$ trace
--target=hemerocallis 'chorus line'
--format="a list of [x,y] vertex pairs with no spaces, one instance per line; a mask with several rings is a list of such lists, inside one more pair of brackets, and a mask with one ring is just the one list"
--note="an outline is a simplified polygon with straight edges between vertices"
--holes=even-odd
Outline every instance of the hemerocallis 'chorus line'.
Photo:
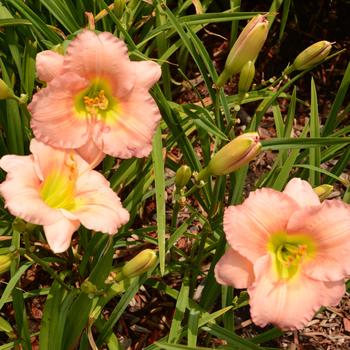
[[49,50],[38,53],[36,62],[38,78],[48,84],[34,95],[32,101],[28,107],[32,115],[31,124],[35,137],[39,140],[54,147],[69,149],[75,149],[86,161],[91,162],[97,159],[101,160],[105,154],[120,158],[141,157],[148,156],[152,146],[152,137],[161,117],[158,107],[148,90],[159,80],[161,73],[160,65],[151,61],[130,61],[127,48],[124,42],[108,32],[96,33],[89,30],[83,30],[69,44],[64,55]]
[[0,167],[7,172],[6,180],[0,184],[0,193],[5,200],[5,205],[11,214],[33,224],[42,225],[50,248],[57,253],[65,251],[69,247],[73,233],[82,225],[89,229],[110,234],[115,234],[120,226],[128,222],[129,214],[127,210],[123,208],[118,196],[110,187],[109,182],[97,171],[91,170],[90,165],[73,150],[67,150],[57,149],[33,139],[30,145],[31,155],[25,156],[9,155],[3,156],[0,160]]
[[334,306],[339,302],[345,292],[344,280],[350,273],[350,210],[348,205],[339,200],[327,200],[321,203],[317,195],[306,181],[294,177],[287,185],[282,193],[272,189],[264,188],[251,193],[247,199],[240,205],[227,207],[224,214],[224,229],[229,247],[215,268],[216,279],[220,284],[233,286],[237,288],[247,288],[250,298],[251,316],[254,323],[262,327],[272,323],[284,330],[304,328],[321,306]]

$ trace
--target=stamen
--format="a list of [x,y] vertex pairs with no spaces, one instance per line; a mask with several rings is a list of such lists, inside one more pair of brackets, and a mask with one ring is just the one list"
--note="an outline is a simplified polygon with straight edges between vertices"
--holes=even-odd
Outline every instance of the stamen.
[[105,110],[108,108],[109,102],[108,98],[105,95],[105,94],[104,90],[100,90],[97,96],[92,98],[88,96],[84,96],[83,99],[85,105],[87,110],[92,109],[95,111],[99,109],[100,110]]

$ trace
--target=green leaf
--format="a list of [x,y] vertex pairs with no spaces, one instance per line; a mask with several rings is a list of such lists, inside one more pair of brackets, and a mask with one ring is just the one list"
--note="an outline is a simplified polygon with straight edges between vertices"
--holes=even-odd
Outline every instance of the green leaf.
[[160,271],[162,275],[164,275],[165,269],[165,231],[166,227],[165,204],[165,183],[164,172],[163,151],[162,136],[160,127],[159,126],[153,139],[152,155],[155,177],[156,200],[157,218],[157,227],[158,243],[160,266]]
[[71,33],[73,33],[80,29],[80,24],[75,20],[79,17],[79,13],[75,13],[74,9],[72,4],[68,5],[70,1],[64,0],[56,1],[58,0],[40,0],[41,2],[58,21]]
[[8,300],[9,297],[13,291],[21,277],[24,273],[32,264],[32,262],[26,262],[22,266],[21,265],[17,271],[9,281],[6,287],[1,296],[0,301],[0,311],[4,305]]
[[[311,102],[310,125],[310,134],[311,138],[316,138],[320,137],[320,125],[318,111],[318,107],[316,87],[313,78],[311,80]],[[321,153],[319,148],[311,148],[309,151],[310,164],[312,167],[319,168],[320,166]],[[319,172],[315,172],[311,167],[310,170],[310,183],[314,188],[320,184],[320,176]]]

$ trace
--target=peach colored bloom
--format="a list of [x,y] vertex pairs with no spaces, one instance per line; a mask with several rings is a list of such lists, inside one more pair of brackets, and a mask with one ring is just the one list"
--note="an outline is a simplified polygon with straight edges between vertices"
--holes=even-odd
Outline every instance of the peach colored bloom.
[[124,158],[147,156],[150,152],[153,133],[161,117],[158,107],[148,91],[159,79],[161,74],[160,65],[151,61],[130,61],[125,43],[110,33],[104,32],[98,34],[92,31],[84,30],[69,44],[64,56],[52,51],[45,51],[38,54],[36,62],[39,79],[47,82],[47,86],[34,95],[32,101],[28,107],[32,115],[31,126],[37,139],[54,147],[70,149],[77,149],[80,155],[89,162],[98,157],[102,160],[104,154]]
[[118,228],[129,220],[129,213],[123,208],[119,198],[109,185],[108,181],[99,173],[90,169],[89,164],[73,151],[55,149],[34,139],[30,143],[31,155],[26,156],[6,155],[0,159],[0,167],[8,173],[5,181],[0,184],[0,194],[4,197],[6,206],[11,214],[35,224],[42,225],[48,242],[52,250],[57,253],[65,251],[69,247],[72,235],[79,228],[80,223],[89,229],[115,235]]
[[326,306],[337,305],[345,291],[344,280],[350,273],[350,210],[348,205],[339,200],[324,201],[321,205],[318,197],[307,182],[296,178],[288,183],[283,193],[267,188],[252,192],[242,205],[227,207],[224,216],[224,230],[230,247],[215,267],[215,277],[220,284],[229,285],[239,288],[248,288],[250,299],[252,321],[262,327],[272,323],[283,329],[299,329],[304,327],[322,305]]

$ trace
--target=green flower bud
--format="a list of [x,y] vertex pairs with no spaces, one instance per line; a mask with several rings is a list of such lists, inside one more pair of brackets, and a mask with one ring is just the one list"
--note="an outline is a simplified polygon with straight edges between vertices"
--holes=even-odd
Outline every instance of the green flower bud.
[[14,98],[15,96],[12,90],[1,78],[0,81],[0,100],[11,98]]
[[226,61],[224,70],[221,75],[220,75],[216,84],[219,87],[223,86],[226,81],[234,74],[240,72],[245,64],[249,61],[255,61],[267,37],[268,31],[268,22],[265,16],[261,15],[257,15],[251,19],[241,33],[231,49]]
[[250,133],[242,134],[227,144],[214,155],[209,164],[206,170],[209,175],[225,175],[237,170],[241,167],[247,164],[254,159],[261,149],[261,145],[259,135],[255,131]]
[[141,275],[147,271],[152,267],[153,267],[157,259],[157,257],[154,251],[150,249],[145,249],[124,265],[121,270],[121,273],[124,278],[132,278]]
[[12,261],[14,257],[14,254],[9,253],[11,254],[6,254],[0,255],[0,275],[4,274],[5,272],[9,271]]
[[175,180],[176,189],[179,190],[186,186],[192,175],[192,171],[190,167],[186,165],[181,165],[183,166],[179,167],[176,173]]
[[9,322],[2,317],[0,315],[0,331],[7,333],[7,334],[11,340],[12,339],[16,338],[15,332],[14,331],[12,327]]
[[331,193],[332,192],[334,187],[331,185],[327,184],[323,184],[323,185],[318,186],[313,189],[314,191],[318,196],[320,200],[321,201],[322,201],[328,198],[328,197]]
[[64,55],[65,51],[64,46],[62,44],[59,44],[55,45],[51,47],[51,51],[52,51],[61,55]]
[[243,67],[240,76],[238,87],[239,92],[241,93],[245,93],[249,91],[253,81],[255,74],[255,66],[253,62],[252,61],[248,61]]
[[88,294],[94,295],[98,290],[97,289],[96,285],[92,283],[92,282],[87,279],[82,283],[80,288],[83,293]]
[[332,43],[325,41],[320,41],[310,46],[300,53],[295,59],[292,65],[285,70],[284,74],[289,74],[295,70],[304,70],[309,68],[321,62],[327,57],[330,52],[332,45]]

